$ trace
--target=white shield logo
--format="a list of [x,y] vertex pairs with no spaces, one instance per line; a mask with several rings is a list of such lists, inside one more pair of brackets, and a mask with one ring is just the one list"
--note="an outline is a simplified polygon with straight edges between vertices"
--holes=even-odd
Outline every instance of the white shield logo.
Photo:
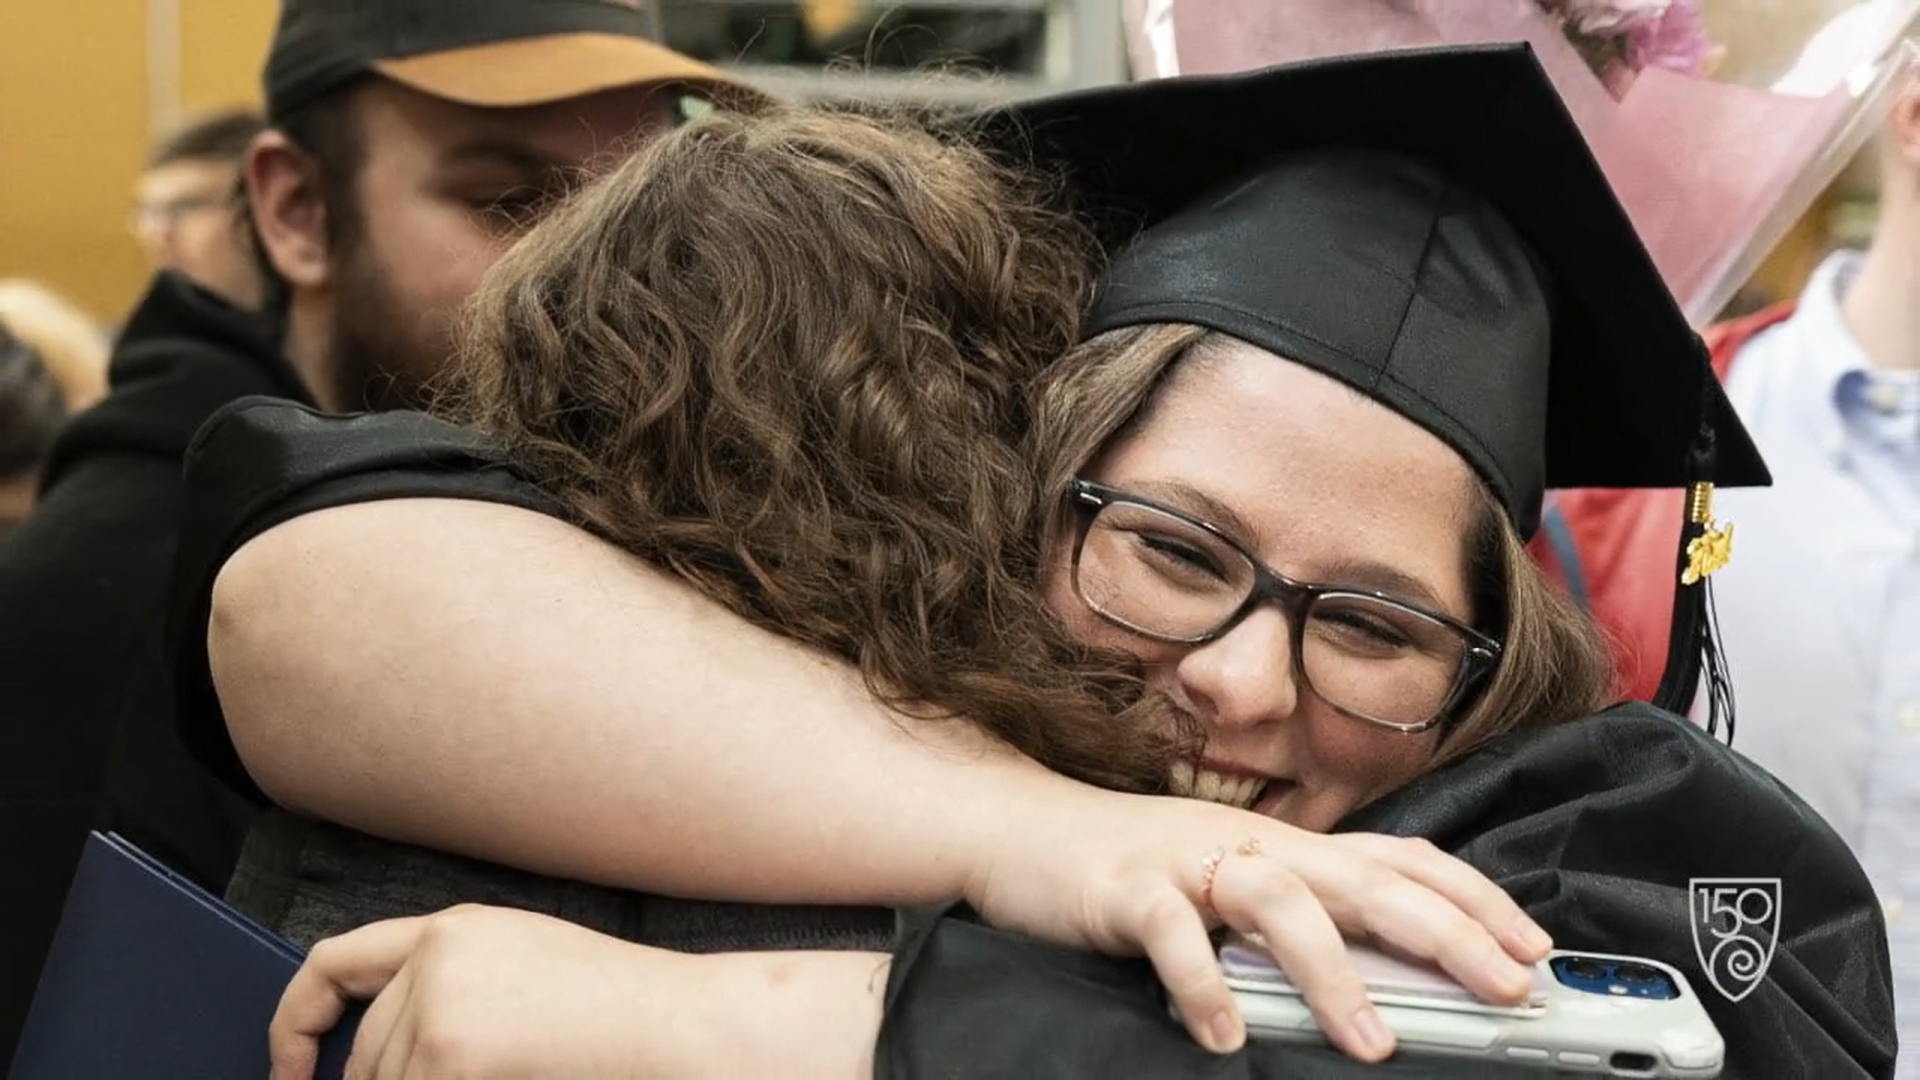
[[1689,880],[1692,931],[1698,959],[1715,989],[1731,1002],[1738,1002],[1753,991],[1768,970],[1775,948],[1780,922],[1782,898],[1781,881],[1777,878],[1698,878]]

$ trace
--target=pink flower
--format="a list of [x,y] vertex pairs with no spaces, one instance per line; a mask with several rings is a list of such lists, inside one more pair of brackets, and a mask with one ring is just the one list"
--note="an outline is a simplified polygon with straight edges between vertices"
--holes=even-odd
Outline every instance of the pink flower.
[[1611,36],[1660,22],[1672,7],[1681,6],[1686,0],[1568,0],[1566,7],[1567,18],[1577,32],[1588,35]]
[[1659,67],[1688,75],[1701,75],[1712,48],[1696,5],[1692,0],[1673,0],[1657,18],[1627,26],[1627,57],[1632,68],[1637,71],[1652,67]]

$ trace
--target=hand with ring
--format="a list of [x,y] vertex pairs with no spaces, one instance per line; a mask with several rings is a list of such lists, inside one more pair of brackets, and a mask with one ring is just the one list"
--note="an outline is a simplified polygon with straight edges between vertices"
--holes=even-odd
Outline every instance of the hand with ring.
[[1392,1054],[1394,1041],[1367,995],[1342,938],[1369,940],[1415,960],[1433,963],[1488,1003],[1517,1004],[1532,986],[1532,968],[1553,946],[1550,937],[1499,887],[1468,865],[1422,840],[1367,834],[1318,834],[1239,809],[1198,800],[1099,793],[1089,797],[1083,810],[1049,817],[1012,839],[968,897],[995,925],[1112,953],[1148,956],[1187,1028],[1201,1044],[1221,1053],[1240,1047],[1246,1031],[1221,970],[1209,930],[1223,925],[1261,938],[1309,1005],[1332,1044],[1360,1060],[1378,1061]]

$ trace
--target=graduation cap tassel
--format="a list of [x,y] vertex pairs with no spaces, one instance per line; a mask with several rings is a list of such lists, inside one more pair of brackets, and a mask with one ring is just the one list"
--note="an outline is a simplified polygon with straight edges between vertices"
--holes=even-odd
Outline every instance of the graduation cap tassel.
[[1711,580],[1703,579],[1698,588],[1704,598],[1705,628],[1701,644],[1702,671],[1705,679],[1708,704],[1708,731],[1710,735],[1716,734],[1719,721],[1724,717],[1726,725],[1726,744],[1731,746],[1735,733],[1735,717],[1733,688],[1726,672],[1720,644],[1720,634]]
[[1730,744],[1734,728],[1732,685],[1726,674],[1709,576],[1730,561],[1732,527],[1715,522],[1712,513],[1713,483],[1703,478],[1715,476],[1716,451],[1714,430],[1706,418],[1711,415],[1712,393],[1718,384],[1709,368],[1703,373],[1707,384],[1701,415],[1702,422],[1689,456],[1689,474],[1697,478],[1688,489],[1676,568],[1678,577],[1666,666],[1653,704],[1683,716],[1691,710],[1698,694],[1703,673],[1706,680],[1709,734],[1716,734],[1724,717]]
[[[1702,652],[1696,645],[1703,635],[1707,617],[1705,587],[1678,583],[1670,626],[1668,654],[1661,680],[1652,703],[1658,707],[1679,714],[1687,714],[1695,700],[1703,659]],[[1692,565],[1686,550],[1703,532],[1689,514],[1681,533],[1681,550],[1677,555],[1676,575],[1683,579]],[[1714,726],[1710,716],[1709,731]]]

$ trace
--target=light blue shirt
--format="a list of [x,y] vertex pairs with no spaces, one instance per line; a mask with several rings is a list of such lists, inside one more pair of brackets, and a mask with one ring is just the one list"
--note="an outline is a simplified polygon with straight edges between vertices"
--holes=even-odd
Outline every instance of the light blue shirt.
[[1784,781],[1829,822],[1857,853],[1887,911],[1902,1052],[1899,1076],[1920,1078],[1920,378],[1874,369],[1843,323],[1839,300],[1860,256],[1845,252],[1827,259],[1811,280],[1793,317],[1753,338],[1739,353],[1726,388],[1774,473],[1774,488],[1717,492],[1715,516],[1736,526],[1731,563],[1712,578],[1738,720],[1734,746]]

